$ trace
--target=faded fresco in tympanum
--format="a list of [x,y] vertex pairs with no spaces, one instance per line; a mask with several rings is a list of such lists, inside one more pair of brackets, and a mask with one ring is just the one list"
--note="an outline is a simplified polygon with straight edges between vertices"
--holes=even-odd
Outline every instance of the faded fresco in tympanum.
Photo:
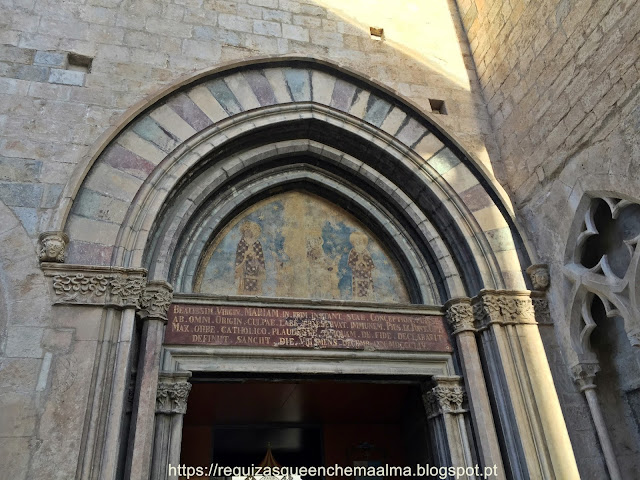
[[235,218],[214,240],[203,256],[194,287],[194,292],[221,295],[249,295],[253,296],[351,300],[355,301],[409,303],[409,296],[399,270],[385,249],[369,230],[343,209],[318,196],[300,191],[293,191],[274,196],[257,203]]

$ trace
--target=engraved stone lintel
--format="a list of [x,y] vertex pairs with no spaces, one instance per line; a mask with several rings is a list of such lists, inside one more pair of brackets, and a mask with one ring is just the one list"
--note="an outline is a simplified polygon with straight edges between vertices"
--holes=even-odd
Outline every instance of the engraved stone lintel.
[[466,398],[466,394],[461,377],[434,377],[432,383],[427,383],[423,385],[423,399],[428,419],[443,414],[456,414],[465,413],[466,411],[463,407]]
[[596,373],[600,371],[600,365],[596,362],[582,362],[571,367],[571,371],[573,379],[579,387],[581,392],[590,389],[595,389],[596,387],[594,382]]
[[143,320],[150,319],[158,319],[167,322],[167,315],[169,307],[173,299],[173,287],[168,283],[164,281],[150,281],[147,285],[140,298],[140,310],[138,313]]
[[130,307],[138,308],[141,294],[146,284],[146,269],[130,269],[115,267],[74,265],[47,263],[43,263],[41,267],[48,280],[53,304],[68,304],[112,306],[122,308]]
[[550,281],[549,270],[548,265],[544,264],[534,264],[525,269],[530,278],[533,286],[533,290],[542,291],[546,291],[550,285]]
[[38,254],[40,262],[49,262],[64,263],[66,252],[66,246],[68,245],[69,239],[68,235],[61,231],[50,231],[41,233],[39,237],[39,250]]
[[485,329],[492,324],[536,324],[534,307],[528,291],[512,291],[484,290],[472,300],[473,310],[477,328],[480,329]]
[[446,314],[446,318],[451,328],[454,335],[467,331],[475,332],[473,310],[470,298],[457,298],[449,301],[445,304]]
[[191,376],[191,372],[177,372],[175,373],[164,373],[160,375],[158,385],[156,399],[156,413],[163,414],[186,414],[188,396],[190,392],[192,385],[188,380]]

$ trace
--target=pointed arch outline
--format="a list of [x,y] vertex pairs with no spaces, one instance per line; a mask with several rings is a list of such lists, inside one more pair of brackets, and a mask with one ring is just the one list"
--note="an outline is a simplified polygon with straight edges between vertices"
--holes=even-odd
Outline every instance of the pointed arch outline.
[[[108,260],[112,264],[140,265],[142,247],[139,240],[130,252],[125,246],[124,239],[139,227],[137,234],[151,231],[155,218],[131,220],[141,209],[160,213],[163,195],[155,192],[153,200],[143,199],[151,185],[157,185],[155,178],[166,177],[169,163],[174,162],[180,166],[169,175],[177,184],[188,169],[184,158],[192,159],[215,155],[207,147],[225,148],[228,129],[236,127],[236,136],[253,130],[266,119],[280,116],[283,125],[294,120],[282,120],[285,111],[296,112],[301,119],[305,110],[310,118],[358,135],[373,146],[387,153],[399,153],[413,162],[409,169],[424,171],[435,170],[429,181],[438,180],[442,196],[452,203],[446,214],[448,218],[434,228],[440,231],[463,226],[468,233],[463,240],[453,244],[453,249],[464,247],[474,250],[472,255],[461,255],[456,251],[452,256],[458,267],[475,269],[474,275],[466,274],[466,291],[456,288],[458,295],[473,292],[483,287],[500,288],[508,286],[503,277],[505,271],[524,287],[524,283],[519,260],[517,269],[501,265],[504,251],[508,252],[512,265],[514,258],[528,256],[513,220],[495,189],[489,185],[488,175],[479,163],[475,162],[431,119],[416,111],[415,107],[375,84],[376,90],[368,93],[369,101],[361,118],[357,118],[350,109],[338,108],[327,100],[335,99],[325,94],[325,106],[311,91],[308,101],[297,101],[289,90],[293,101],[285,103],[274,102],[270,105],[258,105],[215,122],[194,135],[182,132],[168,132],[160,119],[158,124],[167,135],[182,140],[167,147],[162,158],[132,197],[126,214],[127,222],[124,218],[105,222],[114,224],[104,227],[112,237],[117,225],[116,246]],[[62,223],[71,234],[88,226],[77,218],[85,216],[71,209],[75,200],[83,200],[83,194],[91,190],[91,170],[101,163],[95,161],[110,154],[109,146],[120,141],[145,118],[159,118],[158,109],[167,109],[168,100],[150,111],[156,103],[147,102],[146,107],[138,107],[121,127],[107,136],[107,140],[81,169],[81,173],[67,185],[59,215],[53,222]],[[184,93],[184,89],[201,87],[203,79],[222,74],[242,76],[242,68],[270,68],[309,69],[309,90],[331,84],[334,88],[341,81],[371,85],[376,83],[350,72],[346,80],[339,76],[328,80],[327,69],[338,75],[344,75],[346,71],[330,66],[327,62],[295,58],[262,59],[205,72],[166,90],[179,95]],[[501,237],[496,240],[489,236],[499,229],[489,229],[480,225],[474,210],[459,196],[474,188],[482,191],[483,198],[479,203],[501,216],[497,221],[502,227]],[[431,159],[446,150],[444,161],[450,163],[449,170],[441,171],[417,152],[428,136],[431,143],[440,142],[440,147]],[[371,111],[371,101],[373,97],[389,105],[385,116],[379,121],[366,117]],[[459,192],[451,182],[442,181],[450,170],[462,172],[457,182],[467,188],[465,192]],[[395,112],[396,116],[404,115],[398,129],[392,131],[384,126]],[[215,140],[199,141],[206,129],[208,133],[216,132]],[[501,250],[503,241],[512,243]],[[473,259],[480,262],[479,266],[473,262],[466,264]],[[107,261],[109,252],[101,257]],[[316,74],[316,67],[323,69]]]

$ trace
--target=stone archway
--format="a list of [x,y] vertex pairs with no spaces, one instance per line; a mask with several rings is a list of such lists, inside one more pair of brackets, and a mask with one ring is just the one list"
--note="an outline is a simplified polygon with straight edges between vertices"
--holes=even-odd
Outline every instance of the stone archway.
[[[373,230],[394,254],[408,282],[413,304],[433,304],[440,316],[447,312],[460,369],[450,355],[444,359],[421,355],[396,358],[388,352],[354,352],[291,356],[315,367],[351,359],[357,368],[375,362],[417,367],[435,361],[448,367],[431,375],[446,375],[431,394],[445,402],[456,373],[463,376],[476,438],[465,438],[460,401],[450,411],[444,402],[437,410],[443,462],[469,464],[477,447],[481,465],[505,464],[515,479],[529,476],[573,478],[577,475],[562,417],[547,364],[523,270],[529,262],[523,241],[490,176],[430,119],[392,93],[359,76],[325,63],[293,58],[248,63],[208,72],[170,91],[127,122],[103,144],[67,187],[52,229],[66,232],[70,238],[68,263],[83,265],[74,275],[72,266],[44,267],[53,281],[81,281],[93,286],[73,297],[58,298],[58,302],[85,302],[116,313],[108,334],[120,340],[101,360],[111,382],[93,415],[106,437],[96,441],[86,470],[100,471],[101,478],[113,478],[124,470],[129,478],[149,478],[153,449],[172,448],[165,440],[177,434],[170,421],[156,419],[155,403],[160,372],[169,389],[176,378],[188,377],[187,364],[213,369],[205,354],[228,355],[229,366],[250,355],[246,351],[177,349],[163,346],[164,327],[174,291],[177,296],[191,294],[197,264],[212,237],[243,208],[279,189],[301,188],[330,198]],[[137,366],[129,435],[122,416],[130,380],[127,374]],[[271,363],[284,369],[281,350],[262,351],[250,369]],[[126,464],[105,458],[110,451],[128,451]],[[140,321],[138,342],[132,316],[137,308]],[[154,428],[166,435],[161,442],[153,437]],[[174,411],[157,410],[163,414],[181,414],[177,405]],[[455,385],[456,398],[461,399],[460,385]]]

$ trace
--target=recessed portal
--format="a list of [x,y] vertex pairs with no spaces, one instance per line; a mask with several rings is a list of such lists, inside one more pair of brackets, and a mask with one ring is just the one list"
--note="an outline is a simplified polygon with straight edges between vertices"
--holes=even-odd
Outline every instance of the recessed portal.
[[[233,381],[194,382],[184,420],[181,463],[194,466],[216,464],[220,466],[239,467],[257,466],[263,461],[269,447],[276,462],[285,467],[350,466],[402,466],[430,462],[426,421],[418,383],[375,383],[359,381],[351,382],[331,380],[296,380],[270,381],[251,379]],[[306,475],[302,478],[325,478]]]

